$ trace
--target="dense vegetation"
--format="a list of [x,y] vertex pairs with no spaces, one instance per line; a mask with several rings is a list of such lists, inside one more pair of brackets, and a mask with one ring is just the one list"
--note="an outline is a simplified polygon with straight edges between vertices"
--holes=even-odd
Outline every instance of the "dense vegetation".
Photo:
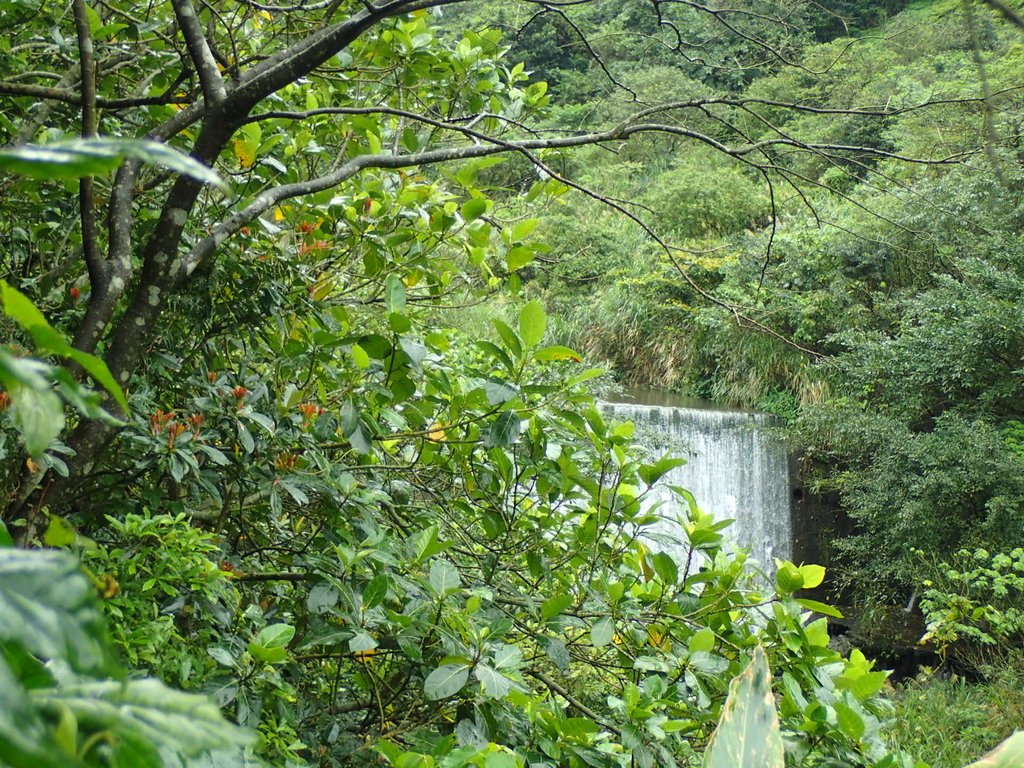
[[[823,567],[783,562],[766,574],[724,544],[727,529],[682,488],[673,511],[649,506],[649,491],[678,460],[643,454],[629,424],[607,421],[590,391],[606,362],[618,377],[782,413],[821,490],[837,490],[857,529],[836,547],[846,598],[882,604],[920,598],[932,645],[994,691],[1010,689],[1024,625],[1022,531],[1021,254],[1018,239],[1020,66],[1024,43],[1013,8],[966,3],[744,3],[724,9],[688,3],[346,2],[293,4],[71,3],[61,7],[0,1],[0,195],[4,254],[0,362],[0,765],[133,765],[672,766],[962,765],[1010,734],[1019,706],[951,755],[891,724],[894,705],[910,723],[956,688],[887,695],[887,675],[856,649],[842,655],[829,644],[830,607],[800,593],[823,585]],[[678,520],[677,558],[655,548],[652,527],[663,515]]]

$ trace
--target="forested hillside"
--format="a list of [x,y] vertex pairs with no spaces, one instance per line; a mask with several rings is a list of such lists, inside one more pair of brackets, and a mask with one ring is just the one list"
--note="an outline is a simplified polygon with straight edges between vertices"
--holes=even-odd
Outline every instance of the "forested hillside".
[[[0,1],[0,499],[0,767],[273,765],[524,768],[691,766],[965,766],[1024,726],[1019,647],[1024,631],[1024,404],[1024,254],[1019,241],[1024,20],[1003,2],[783,2],[348,0],[291,3]],[[648,455],[593,396],[616,382],[645,384],[780,415],[808,483],[838,497],[854,534],[833,543],[830,565],[754,562],[686,488],[671,488],[672,507],[653,505],[654,488],[682,459]],[[880,665],[829,636],[841,615],[824,594],[881,618],[895,606],[928,622],[924,643],[947,675],[895,688]],[[989,765],[1019,765],[1020,738],[1005,742]]]

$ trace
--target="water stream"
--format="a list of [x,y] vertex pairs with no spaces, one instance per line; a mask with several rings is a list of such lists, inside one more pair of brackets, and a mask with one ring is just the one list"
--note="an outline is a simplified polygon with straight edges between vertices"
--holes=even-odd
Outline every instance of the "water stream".
[[[705,403],[652,391],[632,390],[603,404],[604,411],[615,419],[632,421],[637,429],[637,439],[650,448],[657,458],[667,453],[688,459],[688,464],[668,472],[661,485],[679,485],[693,493],[699,507],[719,519],[729,518],[736,520],[725,532],[727,536],[750,550],[758,563],[774,571],[773,558],[791,559],[793,552],[789,466],[785,447],[768,429],[778,421],[771,415],[710,407]],[[679,504],[666,489],[659,496],[674,507]]]

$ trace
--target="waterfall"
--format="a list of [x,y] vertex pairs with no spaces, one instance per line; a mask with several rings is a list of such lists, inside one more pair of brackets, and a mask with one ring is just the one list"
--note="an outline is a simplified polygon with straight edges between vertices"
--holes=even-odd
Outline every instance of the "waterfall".
[[[699,507],[719,520],[728,518],[736,521],[723,534],[752,551],[753,558],[770,572],[774,572],[774,558],[792,559],[793,541],[788,458],[784,445],[766,429],[778,423],[776,418],[765,414],[714,409],[617,402],[606,402],[601,405],[606,414],[617,420],[633,422],[637,430],[636,439],[651,450],[654,459],[666,454],[688,459],[688,464],[672,470],[661,480],[660,486],[677,485],[691,491]],[[657,492],[658,499],[667,501],[660,510],[671,518],[679,503],[667,489]]]

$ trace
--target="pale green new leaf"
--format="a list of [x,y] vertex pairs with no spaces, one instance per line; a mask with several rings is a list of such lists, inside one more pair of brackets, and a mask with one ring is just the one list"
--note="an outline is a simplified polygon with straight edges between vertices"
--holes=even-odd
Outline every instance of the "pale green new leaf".
[[772,688],[772,678],[765,652],[759,645],[749,666],[731,682],[729,694],[717,728],[704,755],[703,768],[784,768],[784,748]]

